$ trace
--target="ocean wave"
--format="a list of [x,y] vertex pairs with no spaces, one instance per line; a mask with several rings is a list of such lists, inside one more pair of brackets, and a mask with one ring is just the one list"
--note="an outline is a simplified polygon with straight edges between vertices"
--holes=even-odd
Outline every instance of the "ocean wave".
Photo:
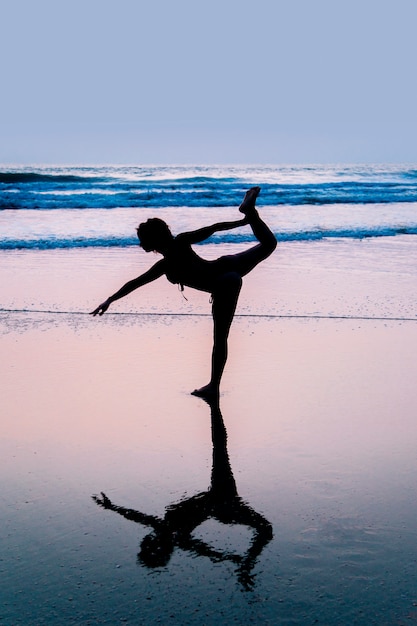
[[[0,210],[26,210],[81,209],[148,208],[153,209],[173,207],[205,207],[212,208],[238,206],[242,200],[244,190],[241,185],[217,184],[212,186],[204,185],[193,185],[192,188],[169,186],[147,186],[125,189],[113,184],[112,188],[76,190],[72,194],[68,187],[50,190],[28,191],[12,189],[0,193]],[[417,185],[403,185],[388,183],[338,183],[332,184],[325,183],[314,185],[264,185],[258,201],[259,206],[347,204],[376,204],[417,202]]]
[[[139,245],[136,237],[123,237],[99,236],[97,237],[86,237],[62,238],[56,237],[24,239],[6,239],[0,240],[0,250],[42,250],[88,248],[126,248]],[[345,239],[360,239],[382,237],[392,237],[400,235],[417,235],[417,224],[413,226],[384,227],[364,228],[344,228],[328,230],[323,229],[303,230],[291,232],[275,232],[278,242],[313,241],[338,238]],[[218,233],[197,245],[218,244],[240,244],[251,243],[256,241],[253,235],[232,233]]]
[[238,206],[247,188],[254,184],[261,184],[262,190],[258,200],[259,206],[350,204],[417,203],[417,168],[413,166],[377,166],[263,167],[142,167],[108,167],[75,168],[64,167],[11,170],[0,172],[0,210],[103,209],[125,208],[216,207]]
[[70,183],[74,184],[78,183],[83,184],[94,181],[95,182],[104,179],[92,176],[80,176],[69,174],[51,174],[35,172],[0,172],[0,185],[18,185],[22,184],[26,185],[30,184],[31,185],[39,183],[54,184]]

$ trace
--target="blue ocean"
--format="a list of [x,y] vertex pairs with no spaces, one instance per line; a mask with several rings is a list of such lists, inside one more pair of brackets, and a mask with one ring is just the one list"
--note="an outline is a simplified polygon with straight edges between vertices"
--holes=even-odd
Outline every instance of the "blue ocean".
[[[232,216],[229,209],[239,205],[246,190],[256,184],[262,188],[258,201],[279,241],[305,241],[329,238],[357,239],[380,237],[393,237],[399,234],[417,235],[417,165],[268,166],[113,166],[1,166],[0,171],[0,249],[53,249],[103,247],[126,247],[137,245],[135,225],[150,216],[159,216],[168,221],[174,233]],[[244,230],[216,234],[209,243],[238,243],[251,241],[251,235]]]

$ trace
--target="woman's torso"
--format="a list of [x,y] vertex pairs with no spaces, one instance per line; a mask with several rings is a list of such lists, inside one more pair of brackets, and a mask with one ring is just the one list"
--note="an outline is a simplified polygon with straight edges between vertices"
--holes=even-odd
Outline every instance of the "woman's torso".
[[209,292],[213,291],[220,268],[219,264],[219,260],[210,261],[202,258],[194,251],[189,243],[183,241],[179,238],[174,238],[172,245],[168,251],[164,255],[166,269],[165,272],[168,280],[172,283],[191,287],[200,290]]

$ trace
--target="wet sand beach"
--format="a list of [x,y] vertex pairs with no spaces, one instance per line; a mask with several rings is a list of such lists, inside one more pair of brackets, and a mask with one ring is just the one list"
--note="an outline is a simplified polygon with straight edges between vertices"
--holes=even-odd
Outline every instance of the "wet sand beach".
[[[409,238],[342,244],[288,244],[246,279],[230,339],[230,351],[217,414],[189,392],[207,381],[211,340],[208,295],[185,291],[188,300],[163,280],[120,302],[100,319],[84,315],[149,261],[135,251],[59,251],[2,253],[0,273],[3,289],[0,321],[2,401],[1,474],[1,624],[35,624],[297,624],[417,624],[416,474],[417,338],[416,299]],[[140,556],[145,536],[188,506],[185,522],[198,511],[200,523],[187,535],[176,522],[174,544],[164,548],[164,565],[152,566]],[[222,478],[235,491],[236,518],[229,524],[214,518],[202,505]],[[103,502],[102,491],[113,506],[99,506],[92,496]]]

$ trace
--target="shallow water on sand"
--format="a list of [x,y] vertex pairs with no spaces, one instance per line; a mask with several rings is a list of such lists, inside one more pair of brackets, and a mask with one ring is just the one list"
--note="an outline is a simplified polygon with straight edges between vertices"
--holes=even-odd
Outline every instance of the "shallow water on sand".
[[[415,240],[410,236],[352,241],[334,240],[280,244],[275,253],[245,278],[237,309],[237,315],[322,316],[397,318],[417,319]],[[63,311],[74,311],[86,314],[127,281],[147,270],[158,259],[158,255],[146,254],[138,248],[122,249],[61,250],[0,252],[0,284],[7,286],[1,297],[1,309]],[[163,278],[114,303],[108,313],[170,313],[182,315],[210,315],[209,295],[186,288],[183,295],[175,286]],[[209,259],[246,249],[247,245],[207,245],[198,249],[198,253]]]
[[[213,624],[217,623],[389,625],[417,623],[416,472],[416,323],[336,320],[235,319],[220,408],[227,435],[228,466],[219,421],[214,442],[216,470],[228,485],[234,478],[241,517],[229,526],[203,511],[210,485],[213,489],[213,450],[210,406],[188,392],[206,381],[211,329],[209,318],[107,316],[100,319],[30,315],[21,313],[1,321],[3,355],[0,372],[3,384],[1,457],[1,616],[3,624]],[[178,502],[191,507],[187,520],[195,513],[195,496],[200,493],[200,524],[170,551],[165,565],[151,568],[136,557],[150,528],[137,519],[140,513],[163,520],[168,510],[179,512]],[[104,491],[112,503],[137,513],[101,508],[91,497]],[[260,518],[272,527],[272,536],[260,528]],[[177,539],[184,531],[176,524]]]

